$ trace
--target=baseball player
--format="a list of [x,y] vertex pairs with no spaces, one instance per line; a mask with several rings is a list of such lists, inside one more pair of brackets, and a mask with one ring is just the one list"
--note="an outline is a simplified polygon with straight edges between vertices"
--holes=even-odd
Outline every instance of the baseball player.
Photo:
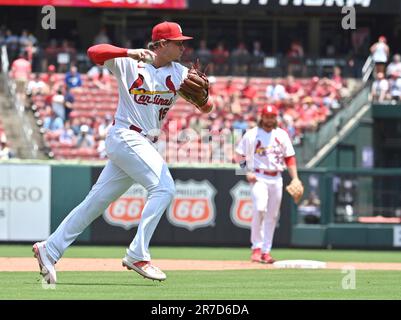
[[201,81],[195,87],[200,89],[191,97],[192,101],[200,111],[208,113],[213,107],[208,98],[208,83],[199,77],[193,67],[189,69],[177,62],[180,58],[184,50],[183,42],[193,38],[183,35],[180,25],[173,22],[164,22],[152,27],[152,40],[149,44],[149,49],[129,49],[116,47],[108,44],[95,45],[88,49],[88,55],[94,63],[106,66],[117,79],[119,96],[118,106],[113,123],[107,135],[105,143],[108,161],[97,181],[85,199],[75,208],[68,215],[53,234],[45,241],[36,243],[32,247],[39,264],[41,274],[48,283],[56,283],[55,263],[62,257],[65,251],[93,220],[100,216],[110,204],[122,195],[135,181],[148,190],[148,198],[143,210],[141,220],[135,237],[127,250],[122,262],[124,266],[137,272],[146,278],[163,281],[167,276],[157,267],[152,264],[149,249],[149,243],[162,214],[170,203],[175,193],[174,181],[165,162],[153,145],[157,138],[162,121],[177,99],[179,94],[183,96],[191,96],[191,93],[186,92],[188,84],[192,85],[194,81]]
[[237,146],[236,150],[241,167],[248,169],[247,175],[246,175],[248,182],[252,184],[252,191],[253,213],[251,225],[251,236],[252,250],[251,261],[269,264],[275,261],[270,254],[274,232],[279,216],[279,211],[281,203],[283,186],[283,182],[281,172],[287,167],[290,175],[294,182],[299,181],[297,172],[295,152],[287,132],[277,126],[278,109],[273,105],[267,105],[262,109],[261,116],[258,126],[246,132]]

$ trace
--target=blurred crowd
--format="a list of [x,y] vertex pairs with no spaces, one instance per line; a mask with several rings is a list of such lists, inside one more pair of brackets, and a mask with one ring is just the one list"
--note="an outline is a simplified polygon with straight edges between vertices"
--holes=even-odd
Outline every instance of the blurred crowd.
[[370,98],[371,101],[381,103],[387,103],[398,104],[401,99],[401,56],[398,52],[394,54],[390,63],[389,64],[390,49],[384,36],[380,36],[376,42],[370,48],[372,58],[374,65],[374,80],[371,87]]
[[[258,109],[267,103],[276,105],[280,111],[278,120],[280,126],[286,130],[295,145],[301,144],[304,131],[314,131],[334,113],[341,108],[341,100],[352,94],[347,82],[342,77],[342,68],[334,67],[327,77],[295,78],[291,75],[284,78],[249,77],[250,70],[264,72],[264,53],[259,42],[255,40],[251,51],[242,42],[230,53],[221,42],[212,51],[208,47],[206,41],[201,40],[198,49],[187,47],[182,58],[183,64],[189,64],[198,58],[202,66],[208,66],[207,72],[211,86],[210,95],[216,107],[211,114],[201,114],[186,102],[182,100],[169,111],[164,124],[168,137],[159,141],[158,148],[170,162],[174,162],[177,150],[181,150],[186,160],[197,162],[186,154],[185,147],[202,152],[208,160],[212,158],[218,162],[233,162],[233,146],[242,134],[258,122]],[[0,33],[0,42],[5,43],[11,59],[10,75],[15,81],[16,93],[29,111],[33,111],[42,132],[49,156],[57,158],[71,158],[102,159],[106,157],[104,141],[107,130],[111,123],[118,99],[117,85],[107,69],[99,66],[78,69],[77,52],[72,44],[65,40],[60,44],[52,40],[47,47],[41,49],[35,37],[29,31],[23,31],[20,36],[13,35],[10,30]],[[304,53],[301,43],[294,41],[287,53],[289,74],[296,73],[303,68],[302,60]],[[93,44],[104,43],[112,43],[103,27],[93,40]],[[213,140],[213,136],[219,137],[216,145],[201,146]],[[182,132],[193,132],[191,137],[183,137]],[[219,151],[221,156],[215,156]]]

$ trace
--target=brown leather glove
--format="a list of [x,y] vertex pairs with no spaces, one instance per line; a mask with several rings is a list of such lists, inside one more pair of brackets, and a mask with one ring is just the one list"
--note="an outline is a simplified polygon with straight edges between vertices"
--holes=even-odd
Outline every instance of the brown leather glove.
[[187,78],[183,82],[179,88],[178,93],[187,101],[199,108],[203,106],[207,103],[209,95],[209,82],[206,74],[200,71],[198,61],[188,70]]
[[292,180],[288,186],[286,188],[287,191],[291,196],[293,198],[295,203],[298,204],[303,195],[304,192],[304,188],[302,183],[299,179],[295,178],[296,179],[292,179]]

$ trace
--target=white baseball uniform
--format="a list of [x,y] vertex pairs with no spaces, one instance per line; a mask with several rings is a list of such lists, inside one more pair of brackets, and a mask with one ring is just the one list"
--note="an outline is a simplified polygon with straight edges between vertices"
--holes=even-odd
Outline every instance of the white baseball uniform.
[[251,226],[251,237],[252,249],[261,248],[263,253],[269,253],[271,249],[275,229],[278,219],[282,196],[283,184],[281,172],[285,169],[285,163],[284,158],[294,156],[295,152],[287,132],[280,128],[275,128],[271,132],[267,132],[261,128],[255,127],[247,132],[242,138],[236,148],[236,152],[247,157],[247,162],[252,161],[248,165],[252,168],[256,176],[257,180],[252,187],[253,214]]
[[60,259],[66,249],[91,222],[102,214],[110,204],[122,195],[135,181],[145,187],[148,192],[148,199],[142,213],[142,218],[135,237],[127,250],[127,254],[137,261],[150,261],[149,243],[162,214],[170,203],[175,192],[174,183],[166,163],[150,141],[157,135],[163,119],[178,97],[177,90],[187,75],[188,69],[180,64],[173,62],[163,67],[156,68],[152,65],[137,61],[130,58],[115,58],[107,60],[104,64],[114,75],[118,81],[119,99],[114,125],[110,128],[105,141],[107,155],[109,159],[98,180],[82,203],[72,210],[52,235],[48,238],[46,247],[52,259],[56,261]]

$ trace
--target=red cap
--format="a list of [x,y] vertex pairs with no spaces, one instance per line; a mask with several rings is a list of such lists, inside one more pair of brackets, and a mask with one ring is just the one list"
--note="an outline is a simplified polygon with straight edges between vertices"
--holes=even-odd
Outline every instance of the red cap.
[[194,39],[191,37],[185,36],[182,34],[182,30],[179,24],[172,22],[167,22],[167,21],[158,24],[152,28],[152,41],[157,41],[162,39],[169,40],[178,40],[176,41]]
[[56,69],[54,65],[49,65],[48,67],[48,71],[55,71]]
[[263,107],[262,111],[262,115],[273,115],[277,116],[278,114],[278,110],[276,106],[274,105],[268,105],[264,107]]

